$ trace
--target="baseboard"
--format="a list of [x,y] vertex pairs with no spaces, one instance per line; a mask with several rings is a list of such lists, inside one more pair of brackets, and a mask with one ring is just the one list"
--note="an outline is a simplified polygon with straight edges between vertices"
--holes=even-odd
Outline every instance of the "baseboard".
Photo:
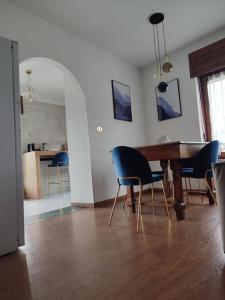
[[[112,204],[115,198],[110,198],[105,200],[104,200],[94,203],[94,207],[102,207]],[[150,193],[151,189],[152,188],[148,188],[148,189],[143,190],[143,194],[147,194]],[[122,195],[118,197],[118,201],[123,201],[123,200],[125,196],[125,194]],[[159,188],[154,188],[154,191],[158,192],[163,191]],[[138,196],[139,192],[137,190],[134,194],[134,196]]]
[[[71,206],[75,208],[77,207],[86,208],[92,208],[103,207],[112,204],[114,200],[114,198],[110,198],[105,200],[104,200],[94,203],[72,203]],[[122,201],[124,199],[125,195],[125,194],[118,196],[118,201]],[[143,194],[146,194],[150,192],[151,190],[150,188],[148,189],[143,190]],[[138,196],[139,191],[138,193],[138,191],[133,194],[136,196]],[[154,191],[160,191],[160,189],[154,188]]]
[[72,208],[80,207],[83,208],[94,208],[94,203],[76,203],[72,202],[71,205]]
[[[105,200],[104,200],[94,203],[72,203],[71,206],[77,208],[75,207],[88,208],[93,208],[104,207],[112,204],[114,200],[114,198],[110,198]],[[189,190],[189,194],[202,195],[200,194],[205,195],[207,191],[201,190]],[[154,187],[154,193],[162,193],[162,188]],[[143,194],[147,194],[151,192],[151,188],[150,188],[143,190]],[[122,195],[118,197],[118,201],[123,201],[125,194]],[[134,194],[134,196],[138,196],[139,192],[137,190]],[[187,190],[183,189],[184,192],[187,192],[185,191]]]

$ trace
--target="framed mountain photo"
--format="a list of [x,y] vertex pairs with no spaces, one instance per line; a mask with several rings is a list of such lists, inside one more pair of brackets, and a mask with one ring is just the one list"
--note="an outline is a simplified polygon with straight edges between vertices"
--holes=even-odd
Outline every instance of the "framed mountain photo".
[[163,93],[159,92],[157,87],[155,88],[156,96],[157,110],[158,116],[158,120],[161,121],[182,116],[181,103],[180,98],[179,81],[178,79],[174,79],[174,80],[167,82],[168,86],[167,91]]
[[112,80],[112,90],[113,100],[114,114],[114,118],[118,120],[120,120],[132,122],[132,113],[131,106],[130,87],[127,85],[114,80]]

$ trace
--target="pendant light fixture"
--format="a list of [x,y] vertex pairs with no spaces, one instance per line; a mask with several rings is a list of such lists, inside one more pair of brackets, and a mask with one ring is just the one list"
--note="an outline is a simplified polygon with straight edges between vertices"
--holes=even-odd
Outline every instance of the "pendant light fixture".
[[31,78],[32,70],[31,71],[30,69],[25,71],[26,75],[25,85],[26,89],[24,93],[22,95],[24,100],[25,100],[31,103],[37,99],[37,95],[33,88],[31,84],[32,80]]
[[[162,93],[167,91],[168,85],[167,83],[163,81],[163,73],[167,73],[171,72],[173,68],[172,64],[169,60],[166,47],[165,33],[163,21],[164,21],[164,14],[162,13],[154,13],[149,17],[149,21],[152,25],[153,27],[154,47],[155,55],[155,59],[156,73],[154,74],[154,78],[156,78],[160,81],[158,85],[158,91]],[[163,64],[162,60],[162,55],[164,55],[166,60]],[[160,45],[163,44],[164,51],[161,51],[160,47],[162,46]],[[159,26],[161,23],[161,34]],[[160,35],[161,37],[161,44],[160,42]]]

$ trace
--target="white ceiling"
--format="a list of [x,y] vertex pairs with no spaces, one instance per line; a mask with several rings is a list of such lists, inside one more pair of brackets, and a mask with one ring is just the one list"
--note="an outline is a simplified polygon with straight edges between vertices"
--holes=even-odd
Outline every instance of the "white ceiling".
[[151,26],[146,19],[153,12],[162,12],[166,15],[165,23],[167,42],[169,52],[173,51],[186,45],[204,36],[225,26],[225,0],[37,0],[11,0],[34,14],[83,39],[91,42],[102,48],[103,48],[137,66],[142,67],[146,65],[154,59],[152,32]]
[[26,76],[25,71],[28,69],[32,70],[32,85],[37,95],[37,100],[43,102],[58,104],[63,105],[65,104],[64,95],[64,90],[63,73],[59,70],[51,65],[45,62],[40,60],[36,60],[32,61],[32,59],[20,64],[20,93],[23,93],[25,89],[25,84]]

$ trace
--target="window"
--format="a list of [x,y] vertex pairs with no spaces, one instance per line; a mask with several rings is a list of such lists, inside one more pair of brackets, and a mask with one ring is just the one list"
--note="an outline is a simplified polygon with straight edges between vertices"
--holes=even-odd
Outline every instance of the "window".
[[222,72],[208,77],[207,84],[208,99],[209,105],[209,110],[211,125],[211,138],[219,140],[224,146],[224,151],[225,149],[225,72]]
[[224,157],[225,159],[225,38],[215,42],[189,54],[190,78],[197,77],[199,82],[202,111],[203,128],[205,141],[209,141],[213,139],[217,139],[221,142]]

